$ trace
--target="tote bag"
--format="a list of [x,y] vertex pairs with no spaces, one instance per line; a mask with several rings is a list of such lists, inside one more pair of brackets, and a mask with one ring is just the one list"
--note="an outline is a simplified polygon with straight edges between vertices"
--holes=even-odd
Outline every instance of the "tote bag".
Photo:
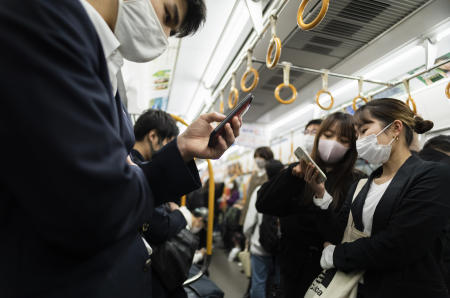
[[[358,284],[364,273],[363,271],[352,272],[350,273],[345,273],[336,269],[328,269],[321,272],[318,277],[314,280],[304,296],[306,298],[356,298],[357,294]],[[347,225],[343,236],[342,243],[347,242],[352,242],[360,238],[368,237],[368,235],[356,229],[354,223],[352,214],[350,210]],[[352,202],[357,196],[367,181],[367,179],[361,179],[358,183]]]

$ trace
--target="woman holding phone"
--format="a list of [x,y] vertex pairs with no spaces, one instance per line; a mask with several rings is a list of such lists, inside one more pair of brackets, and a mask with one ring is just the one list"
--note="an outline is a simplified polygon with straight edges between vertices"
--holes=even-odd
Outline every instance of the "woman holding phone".
[[[311,171],[306,173],[307,163],[293,164],[262,186],[258,193],[256,207],[259,212],[280,217],[281,231],[281,258],[280,262],[282,287],[288,297],[299,297],[299,293],[305,293],[312,281],[321,272],[320,259],[324,239],[328,239],[318,218],[318,214],[321,210],[313,204],[313,196],[320,189],[315,189],[309,186],[307,182],[311,180],[315,174]],[[311,156],[316,163],[327,175],[327,180],[324,185],[324,192],[334,199],[332,208],[336,213],[340,210],[346,194],[353,182],[358,181],[363,174],[355,171],[354,165],[357,158],[356,143],[356,133],[352,116],[338,112],[330,115],[323,121],[316,135],[313,150]]]
[[[450,215],[450,168],[444,164],[425,161],[410,153],[409,146],[413,138],[413,131],[420,134],[430,130],[434,124],[414,114],[406,104],[396,99],[379,99],[368,103],[357,111],[355,115],[359,137],[356,144],[359,155],[370,163],[382,165],[373,172],[359,193],[352,202],[355,187],[352,187],[342,208],[339,221],[329,225],[330,229],[335,228],[338,239],[326,244],[322,254],[321,264],[324,269],[335,268],[345,272],[364,271],[363,281],[358,286],[358,297],[368,298],[385,297],[431,297],[436,298],[449,297],[442,274],[442,236]],[[369,236],[349,243],[340,243],[350,211],[352,214],[355,227]],[[323,197],[320,207],[325,208],[334,204],[334,199]],[[322,187],[311,180],[310,186],[318,190]],[[315,196],[322,197],[319,190]]]

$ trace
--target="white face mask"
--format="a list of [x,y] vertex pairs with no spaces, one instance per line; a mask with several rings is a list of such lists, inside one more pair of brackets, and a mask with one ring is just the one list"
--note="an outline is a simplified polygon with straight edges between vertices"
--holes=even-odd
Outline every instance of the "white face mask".
[[337,162],[340,161],[349,149],[349,148],[340,143],[334,140],[319,139],[318,150],[321,158],[325,163],[332,164]]
[[147,62],[155,59],[165,52],[169,44],[168,40],[156,13],[152,5],[149,0],[128,0],[130,1],[119,0],[119,7],[116,25],[115,26],[115,34],[120,43],[119,50],[125,59],[135,62]]
[[266,161],[264,159],[260,158],[255,158],[255,162],[257,166],[257,167],[259,170],[263,170],[265,169]]
[[315,135],[311,135],[307,134],[308,135],[304,135],[303,140],[304,149],[307,150],[308,153],[311,154],[313,149],[315,137]]
[[203,228],[199,227],[192,227],[190,230],[191,233],[196,234]]
[[372,134],[363,138],[358,139],[356,142],[357,151],[360,158],[362,158],[372,164],[379,165],[383,164],[388,161],[390,156],[392,147],[392,143],[394,139],[387,145],[379,144],[377,137],[392,125],[392,122],[377,134]]

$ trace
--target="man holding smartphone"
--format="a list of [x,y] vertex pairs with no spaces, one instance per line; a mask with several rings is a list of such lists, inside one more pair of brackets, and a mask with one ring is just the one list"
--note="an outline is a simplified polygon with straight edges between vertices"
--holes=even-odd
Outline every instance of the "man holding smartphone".
[[[0,78],[3,95],[0,123],[0,136],[15,146],[1,146],[0,153],[5,157],[1,171],[0,202],[0,297],[149,297],[151,292],[150,273],[151,259],[138,231],[147,221],[155,205],[171,200],[200,186],[199,175],[192,158],[219,158],[239,134],[241,119],[235,118],[229,123],[213,148],[208,146],[209,136],[213,129],[210,123],[224,120],[225,116],[213,113],[200,116],[183,134],[163,148],[153,160],[138,167],[127,163],[127,156],[133,141],[121,103],[115,99],[102,46],[92,23],[79,1],[67,0],[52,1],[40,0],[3,0],[0,9],[1,46],[0,53],[3,57]],[[103,8],[110,8],[109,1],[103,0]]]

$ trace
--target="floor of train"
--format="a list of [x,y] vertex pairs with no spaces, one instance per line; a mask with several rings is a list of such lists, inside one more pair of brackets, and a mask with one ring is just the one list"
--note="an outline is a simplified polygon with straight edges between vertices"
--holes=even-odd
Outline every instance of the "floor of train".
[[241,270],[241,267],[235,262],[229,262],[227,252],[223,249],[215,247],[211,263],[209,268],[210,278],[225,293],[225,298],[242,298],[247,290],[248,283],[248,279]]

